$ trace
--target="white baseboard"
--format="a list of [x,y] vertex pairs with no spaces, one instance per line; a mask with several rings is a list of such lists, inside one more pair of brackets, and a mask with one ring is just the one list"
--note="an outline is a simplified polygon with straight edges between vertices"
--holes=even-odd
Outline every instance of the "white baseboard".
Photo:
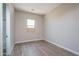
[[22,43],[34,41],[44,40],[42,39],[32,39],[34,40],[29,40],[23,41],[15,42],[15,44]]
[[44,41],[46,41],[57,46],[66,50],[78,56],[79,56],[79,53],[70,49],[63,46],[54,42],[53,42],[46,40]]
[[[46,41],[57,46],[66,50],[74,54],[79,56],[79,53],[68,48],[56,43],[51,41],[45,40]],[[42,39],[33,39],[35,40],[30,40],[18,42],[15,42],[15,44],[27,42],[35,41],[44,40]]]

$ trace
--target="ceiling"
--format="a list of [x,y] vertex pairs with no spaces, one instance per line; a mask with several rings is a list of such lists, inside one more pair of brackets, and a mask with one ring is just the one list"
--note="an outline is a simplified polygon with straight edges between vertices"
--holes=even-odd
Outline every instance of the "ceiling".
[[45,15],[46,14],[55,8],[59,5],[61,4],[58,3],[14,3],[13,5],[16,10],[26,11],[27,12],[31,12],[36,14]]

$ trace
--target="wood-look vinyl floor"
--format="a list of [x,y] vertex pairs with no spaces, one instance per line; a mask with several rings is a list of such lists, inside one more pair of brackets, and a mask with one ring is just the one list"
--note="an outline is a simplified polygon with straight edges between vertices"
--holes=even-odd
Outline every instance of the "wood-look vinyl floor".
[[69,52],[59,47],[57,47],[57,46],[45,41],[41,40],[40,41],[28,42],[24,43],[16,44],[13,51],[12,56],[75,56],[75,54]]

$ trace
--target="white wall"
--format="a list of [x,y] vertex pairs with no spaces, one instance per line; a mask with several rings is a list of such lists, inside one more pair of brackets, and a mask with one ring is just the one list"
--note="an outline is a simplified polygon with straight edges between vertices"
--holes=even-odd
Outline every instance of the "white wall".
[[7,8],[6,13],[6,31],[8,38],[6,39],[6,43],[7,55],[10,55],[13,49],[14,45],[14,9],[12,5],[11,4],[7,4],[6,10]]
[[[42,16],[30,13],[21,11],[16,11],[15,14],[15,43],[19,43],[24,42],[38,40],[42,40],[43,38],[43,17]],[[26,20],[29,19],[35,19],[35,31],[33,33],[31,28],[30,30],[29,30],[26,25]]]
[[59,6],[46,15],[45,16],[45,36],[47,40],[48,41],[62,46],[71,50],[75,52],[78,52],[79,54],[79,4],[63,4]]
[[2,54],[2,48],[3,50],[2,43],[3,45],[2,41],[3,43],[2,38],[2,34],[3,36],[2,29],[2,25],[3,27],[2,22],[3,24],[2,19],[2,6],[3,6],[0,2],[0,57]]

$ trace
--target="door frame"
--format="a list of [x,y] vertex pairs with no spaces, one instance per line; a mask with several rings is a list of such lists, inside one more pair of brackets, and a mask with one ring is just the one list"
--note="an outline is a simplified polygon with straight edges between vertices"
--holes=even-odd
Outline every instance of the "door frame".
[[0,9],[1,7],[0,12],[0,56],[4,55],[3,54],[3,5],[4,4],[0,3]]

